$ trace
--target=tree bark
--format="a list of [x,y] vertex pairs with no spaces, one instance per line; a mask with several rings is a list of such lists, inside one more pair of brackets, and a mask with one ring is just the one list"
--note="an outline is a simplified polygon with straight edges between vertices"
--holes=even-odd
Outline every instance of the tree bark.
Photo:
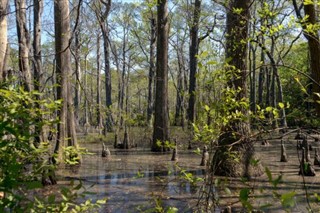
[[75,68],[75,78],[76,76],[75,83],[75,93],[74,102],[75,120],[76,124],[79,125],[80,116],[80,112],[81,94],[81,67],[80,50],[81,46],[80,41],[80,29],[77,29],[75,33],[75,48],[74,52]]
[[[33,62],[34,78],[34,88],[35,90],[40,92],[37,96],[36,94],[36,98],[39,102],[41,100],[41,96],[40,94],[42,90],[42,69],[41,48],[41,21],[43,2],[42,0],[35,0],[33,1],[34,7],[34,11],[33,38],[33,48],[34,58]],[[41,141],[42,129],[36,125],[35,128],[35,145],[37,146],[39,145]],[[39,109],[41,108],[41,107],[38,102],[37,102],[35,107]],[[43,119],[42,118],[40,114],[38,122],[39,122]]]
[[184,71],[183,62],[183,54],[179,47],[177,47],[177,53],[178,67],[177,86],[176,100],[175,117],[174,124],[178,126],[179,125],[183,126],[184,120],[183,115],[184,113],[183,114],[184,107],[183,109],[184,100],[183,81],[183,75]]
[[60,159],[62,159],[62,152],[61,147],[64,147],[66,138],[67,138],[67,145],[77,147],[77,142],[76,138],[74,121],[74,117],[71,88],[71,71],[70,42],[70,35],[69,4],[69,0],[54,0],[54,5],[55,36],[56,66],[56,81],[58,85],[57,90],[57,99],[62,101],[62,105],[57,113],[60,120],[58,124],[57,140],[54,152],[58,154]]
[[154,109],[153,103],[154,101],[153,93],[154,89],[154,76],[155,72],[154,59],[155,59],[154,50],[157,48],[155,47],[156,41],[156,22],[155,18],[151,18],[150,21],[150,25],[151,29],[150,34],[150,39],[149,66],[148,86],[148,93],[147,112],[147,124],[150,124],[152,116]]
[[319,84],[320,80],[320,42],[319,37],[318,30],[311,31],[307,31],[307,26],[316,26],[318,23],[318,18],[316,10],[316,5],[315,5],[317,1],[313,1],[313,3],[309,4],[305,4],[302,2],[304,10],[305,16],[306,17],[302,17],[299,7],[296,0],[293,0],[293,4],[297,17],[301,22],[301,27],[302,25],[304,35],[308,41],[310,59],[311,77],[313,78],[312,85],[312,95],[314,102],[315,111],[318,118],[320,115],[320,103],[319,105],[320,97],[320,88]]
[[198,54],[199,46],[198,30],[201,10],[201,0],[195,0],[195,1],[192,24],[190,31],[190,41],[189,58],[190,56],[189,63],[190,74],[189,81],[189,94],[188,115],[188,119],[189,123],[193,123],[195,119],[195,111],[196,93],[195,95],[196,89],[196,81],[197,65],[198,61],[196,55]]
[[[168,103],[168,23],[168,13],[167,9],[168,1],[166,0],[158,0],[157,11],[157,50],[156,73],[156,83],[155,106],[155,117],[154,124],[153,141],[152,145],[151,150],[157,152],[162,151],[166,151],[166,148],[163,146],[164,142],[168,140]],[[159,140],[162,144],[162,146],[158,146],[157,143]]]
[[97,126],[99,130],[99,134],[103,134],[102,133],[101,131],[103,127],[102,117],[101,106],[101,91],[100,93],[101,87],[101,82],[100,65],[100,35],[98,32],[97,39],[97,95],[96,93],[97,99]]
[[[113,131],[113,120],[111,110],[112,102],[112,98],[111,94],[112,94],[111,80],[110,59],[109,37],[108,20],[107,21],[108,18],[111,6],[111,0],[99,0],[99,3],[95,11],[96,15],[98,19],[103,39],[104,57],[105,73],[105,77],[106,105],[107,109],[105,125],[105,133]],[[103,5],[104,6],[104,10],[102,12],[102,10]]]
[[22,84],[25,90],[27,91],[31,91],[32,89],[31,71],[29,61],[29,57],[30,37],[29,32],[27,28],[26,17],[26,1],[24,0],[15,0],[16,14],[16,22],[18,38],[19,46],[19,68],[22,75]]
[[[319,84],[320,80],[320,43],[318,31],[310,32],[308,32],[304,31],[304,34],[308,41],[309,48],[310,60],[311,75],[314,81],[312,85],[312,90],[315,110],[318,118],[319,116],[320,118],[320,88]],[[304,7],[305,15],[309,17],[304,21],[305,27],[304,25],[304,30],[307,25],[311,25],[314,26],[319,23],[318,22],[316,7],[315,3],[313,4],[304,4]]]
[[[266,70],[265,61],[265,55],[264,51],[261,51],[260,60],[261,66],[259,70],[258,90],[258,105],[261,107],[263,107],[263,91],[265,79],[267,68]],[[262,35],[262,45],[264,45],[264,38]]]
[[7,32],[7,18],[8,4],[8,0],[0,0],[0,83],[3,79],[5,70],[5,62],[6,54],[8,46],[7,43],[8,43]]
[[[250,17],[250,0],[231,0],[227,9],[226,50],[226,60],[228,60],[231,73],[231,78],[227,83],[229,88],[237,91],[235,97],[236,101],[248,101],[247,98],[246,83],[247,73],[248,25]],[[250,163],[254,155],[254,148],[253,144],[248,137],[250,133],[250,126],[248,121],[241,119],[236,119],[231,121],[223,128],[223,132],[218,141],[219,145],[214,155],[211,167],[213,174],[227,176],[244,176],[249,177],[252,175],[252,171],[250,167]],[[243,106],[232,106],[231,112],[240,111],[245,117],[249,110]],[[231,152],[240,160],[236,161],[233,157],[230,156]],[[235,9],[240,10],[240,12],[236,14]]]

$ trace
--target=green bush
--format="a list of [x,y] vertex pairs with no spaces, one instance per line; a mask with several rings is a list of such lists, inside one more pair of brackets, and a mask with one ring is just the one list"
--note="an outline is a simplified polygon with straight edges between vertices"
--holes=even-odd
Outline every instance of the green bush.
[[[57,120],[53,119],[48,119],[53,112],[60,106],[61,101],[40,100],[36,100],[36,96],[41,95],[36,92],[26,92],[19,88],[8,87],[10,88],[0,88],[0,188],[0,192],[4,195],[0,200],[0,212],[76,212],[85,211],[88,209],[97,207],[98,203],[93,203],[89,200],[82,204],[77,204],[77,199],[84,194],[77,194],[78,189],[84,190],[82,184],[77,185],[76,187],[70,186],[70,188],[63,188],[57,193],[45,196],[43,195],[35,196],[37,190],[42,188],[43,178],[54,175],[55,166],[49,163],[50,155],[50,143],[44,142],[39,144],[34,142],[39,135],[39,130],[43,128],[52,129]],[[33,196],[28,195],[33,193]],[[103,201],[98,202],[103,203]]]

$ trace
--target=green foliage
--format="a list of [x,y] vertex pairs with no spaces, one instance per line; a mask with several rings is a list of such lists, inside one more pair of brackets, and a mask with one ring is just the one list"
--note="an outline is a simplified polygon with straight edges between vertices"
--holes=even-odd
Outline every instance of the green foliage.
[[64,159],[65,163],[69,165],[75,165],[79,164],[81,159],[79,158],[83,155],[92,155],[92,153],[88,152],[89,151],[85,148],[70,146],[66,147],[63,147],[64,151],[65,158]]
[[175,148],[175,143],[173,142],[171,142],[167,140],[163,142],[161,140],[157,140],[156,143],[156,144],[158,147],[162,147],[166,149],[166,148],[173,149]]
[[[68,187],[61,187],[60,190],[57,194],[57,197],[55,194],[51,194],[48,196],[39,196],[35,197],[35,201],[31,203],[29,210],[36,213],[45,212],[71,212],[75,213],[86,212],[90,212],[95,209],[101,208],[101,205],[106,204],[107,200],[103,199],[95,202],[89,199],[79,204],[76,201],[79,199],[85,199],[86,194],[91,194],[83,185],[82,183],[75,184],[72,180]],[[82,192],[78,193],[81,188]]]
[[41,195],[42,186],[42,179],[49,175],[54,176],[55,166],[49,163],[47,159],[51,157],[49,152],[51,148],[49,143],[45,141],[39,144],[33,142],[39,133],[35,129],[53,129],[53,125],[59,121],[52,119],[48,119],[53,112],[60,107],[62,101],[41,100],[37,100],[36,96],[40,95],[37,91],[29,92],[24,91],[20,88],[6,87],[3,86],[0,90],[0,120],[2,121],[0,125],[0,192],[4,193],[4,197],[0,200],[0,212],[84,212],[90,209],[97,207],[99,203],[103,203],[103,201],[95,202],[88,201],[82,204],[77,205],[77,199],[85,194],[86,190],[81,193],[77,193],[80,189],[83,190],[82,184],[75,186],[72,182],[70,187],[63,187],[59,193],[52,192],[49,196]]

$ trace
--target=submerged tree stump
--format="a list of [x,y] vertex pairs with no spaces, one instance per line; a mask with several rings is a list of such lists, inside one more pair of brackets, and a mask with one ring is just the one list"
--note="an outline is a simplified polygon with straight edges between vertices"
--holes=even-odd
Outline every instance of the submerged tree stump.
[[270,145],[268,141],[265,139],[263,140],[262,141],[261,145],[265,146],[269,146]]
[[191,141],[189,139],[188,148],[186,149],[191,150],[192,148]]
[[305,139],[307,138],[303,139],[302,144],[302,146],[305,151],[304,150],[305,156],[305,161],[307,162],[311,162],[310,154],[309,149],[309,145],[307,139]]
[[288,162],[288,160],[285,147],[282,139],[281,141],[281,157],[280,162]]
[[175,139],[175,146],[173,150],[172,155],[171,161],[177,161],[178,160],[177,151],[177,143]]
[[110,157],[111,155],[111,153],[109,149],[108,150],[108,146],[107,148],[103,142],[102,144],[102,157]]
[[201,161],[200,166],[207,166],[209,161],[209,155],[207,146],[204,146],[203,151],[202,157]]
[[303,132],[302,134],[302,131],[299,129],[296,136],[295,137],[296,140],[302,140],[306,138],[306,136]]
[[302,150],[303,146],[302,145],[302,141],[298,140],[297,141],[297,146],[296,144],[297,150]]
[[302,148],[302,155],[300,164],[299,175],[308,176],[314,176],[316,175],[315,171],[310,162],[306,160],[306,152],[305,148]]
[[318,149],[316,147],[315,151],[314,164],[315,165],[320,166],[320,158],[318,153]]

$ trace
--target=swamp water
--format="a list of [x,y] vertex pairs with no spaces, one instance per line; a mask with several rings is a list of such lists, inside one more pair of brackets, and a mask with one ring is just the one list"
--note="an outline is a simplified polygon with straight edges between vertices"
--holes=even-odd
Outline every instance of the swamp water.
[[[178,163],[171,161],[171,154],[156,154],[149,151],[149,149],[135,148],[127,151],[123,150],[110,149],[112,155],[111,159],[101,158],[101,143],[91,143],[82,145],[94,154],[83,156],[82,165],[73,169],[68,168],[62,169],[57,172],[61,179],[68,180],[81,180],[84,185],[91,186],[90,191],[96,193],[87,198],[95,199],[108,198],[107,204],[99,212],[140,212],[155,207],[155,198],[161,198],[161,205],[165,208],[170,206],[178,208],[180,212],[192,212],[195,210],[199,195],[197,191],[197,187],[186,181],[180,180],[177,176],[181,175],[180,170],[177,166],[198,177],[204,177],[205,172],[204,167],[199,166],[202,157],[191,151],[178,151]],[[319,212],[319,205],[314,202],[314,193],[320,193],[320,167],[316,166],[314,167],[319,176],[312,177],[304,177],[303,183],[303,177],[298,175],[299,167],[295,140],[284,140],[287,152],[289,162],[285,163],[280,162],[280,140],[270,140],[270,146],[263,146],[256,143],[256,151],[261,157],[261,161],[264,167],[268,167],[272,173],[274,180],[280,173],[283,177],[283,182],[275,188],[270,184],[266,175],[253,179],[248,182],[244,183],[238,178],[228,178],[226,186],[231,190],[231,194],[220,193],[219,199],[222,206],[234,206],[233,211],[238,212],[242,209],[239,200],[239,192],[243,187],[254,188],[254,198],[250,196],[249,200],[256,207],[261,207],[266,212],[286,212],[281,204],[281,195],[287,193],[294,192],[295,196],[294,201],[286,211],[293,212],[307,212],[308,202],[305,195],[309,196],[313,210]],[[311,160],[313,164],[314,151],[311,152]],[[275,199],[274,192],[278,193],[280,197]],[[315,147],[317,142],[310,143]],[[220,180],[226,180],[222,176]],[[219,191],[225,191],[224,187]]]

